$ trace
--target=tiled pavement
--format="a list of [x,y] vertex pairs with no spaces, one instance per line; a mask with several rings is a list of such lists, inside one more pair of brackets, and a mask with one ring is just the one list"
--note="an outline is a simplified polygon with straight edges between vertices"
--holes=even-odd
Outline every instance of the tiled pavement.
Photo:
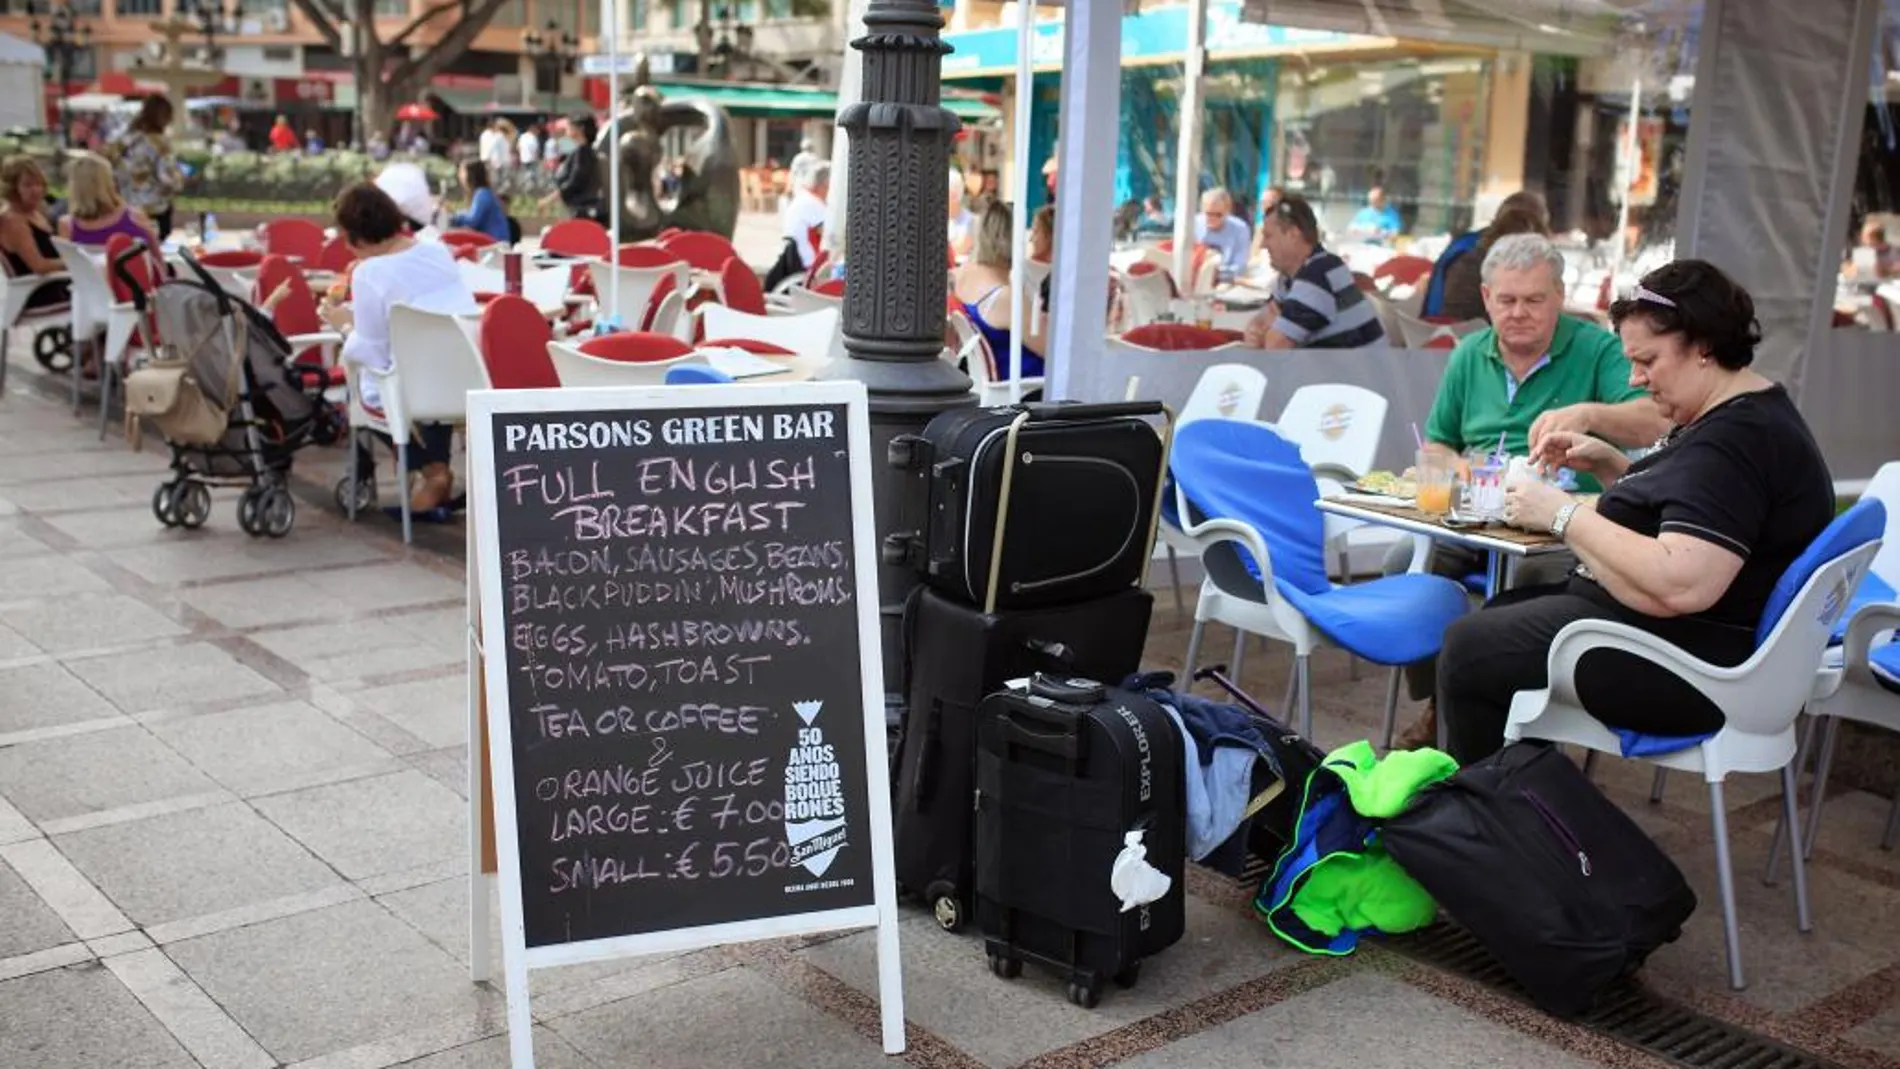
[[[40,396],[16,359],[9,395],[0,400],[0,1068],[33,1069],[492,1067],[507,1064],[502,996],[468,980],[460,530],[435,530],[406,552],[381,516],[350,526],[324,504],[323,456],[308,464],[298,529],[285,541],[251,541],[236,530],[231,492],[218,493],[211,523],[200,532],[163,531],[147,510],[161,458],[95,439],[90,425]],[[1349,960],[1304,959],[1276,945],[1231,885],[1197,874],[1190,880],[1189,935],[1091,1013],[1067,1005],[1054,978],[1031,971],[1012,985],[989,976],[977,940],[940,933],[921,911],[907,910],[902,933],[911,1047],[901,1063],[919,1066],[1578,1066],[1663,1064],[1374,946]],[[1900,857],[1877,850],[1885,799],[1851,792],[1834,799],[1813,873],[1817,932],[1796,935],[1788,892],[1755,881],[1775,818],[1771,783],[1745,779],[1732,789],[1750,990],[1724,989],[1704,804],[1694,783],[1678,782],[1664,805],[1648,806],[1642,770],[1607,760],[1599,778],[1680,859],[1706,902],[1682,940],[1655,955],[1646,977],[1663,992],[1855,1067],[1900,1066]],[[591,965],[535,974],[537,1047],[544,1067],[878,1066],[872,938],[861,934]],[[1355,682],[1343,657],[1320,655],[1315,671],[1321,741],[1339,742],[1374,730],[1384,685],[1371,671]],[[1150,648],[1154,665],[1179,661],[1185,632],[1164,594]],[[1276,700],[1285,683],[1283,653],[1251,653],[1247,686]]]

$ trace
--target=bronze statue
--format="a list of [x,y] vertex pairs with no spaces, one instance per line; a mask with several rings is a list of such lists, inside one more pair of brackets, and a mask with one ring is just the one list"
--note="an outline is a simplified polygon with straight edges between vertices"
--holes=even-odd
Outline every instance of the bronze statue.
[[[602,127],[595,147],[603,168],[619,165],[621,186],[620,217],[623,240],[648,240],[668,227],[713,232],[729,239],[735,231],[740,203],[739,171],[731,140],[729,119],[723,109],[700,97],[667,102],[651,83],[647,60],[642,56],[623,94],[619,146],[612,145],[612,125]],[[665,147],[672,130],[697,129],[683,150],[669,162]],[[608,189],[609,175],[603,170],[602,189]]]

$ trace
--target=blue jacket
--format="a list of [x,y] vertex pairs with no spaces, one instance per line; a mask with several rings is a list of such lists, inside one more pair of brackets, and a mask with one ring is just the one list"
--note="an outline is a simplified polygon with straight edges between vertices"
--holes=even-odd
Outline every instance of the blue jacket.
[[506,215],[497,197],[491,189],[484,187],[475,191],[469,211],[452,215],[450,221],[452,227],[472,229],[486,234],[500,242],[508,242],[510,235]]
[[1241,824],[1251,799],[1255,761],[1264,760],[1273,765],[1273,753],[1246,710],[1168,689],[1172,677],[1164,672],[1138,678],[1139,690],[1169,713],[1182,735],[1187,809],[1186,819],[1188,855],[1198,862],[1227,841]]
[[1471,231],[1455,237],[1435,263],[1419,310],[1422,316],[1434,316],[1442,314],[1445,286],[1448,268],[1455,260],[1475,250],[1481,237],[1481,231]]

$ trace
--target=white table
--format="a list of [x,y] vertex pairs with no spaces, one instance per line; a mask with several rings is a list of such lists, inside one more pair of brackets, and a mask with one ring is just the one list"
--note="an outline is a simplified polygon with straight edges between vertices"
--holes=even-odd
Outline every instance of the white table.
[[1553,536],[1528,532],[1496,525],[1480,527],[1451,527],[1418,512],[1408,500],[1374,495],[1343,495],[1318,499],[1316,505],[1321,511],[1369,524],[1387,527],[1427,537],[1435,541],[1469,548],[1486,554],[1486,598],[1494,597],[1506,587],[1510,571],[1518,560],[1564,551],[1563,542]]

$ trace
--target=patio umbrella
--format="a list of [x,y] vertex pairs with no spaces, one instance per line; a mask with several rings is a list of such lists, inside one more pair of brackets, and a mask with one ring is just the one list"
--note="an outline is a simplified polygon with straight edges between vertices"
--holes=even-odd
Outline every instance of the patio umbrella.
[[434,121],[439,118],[438,114],[427,105],[416,103],[402,105],[397,111],[395,117],[399,120]]

